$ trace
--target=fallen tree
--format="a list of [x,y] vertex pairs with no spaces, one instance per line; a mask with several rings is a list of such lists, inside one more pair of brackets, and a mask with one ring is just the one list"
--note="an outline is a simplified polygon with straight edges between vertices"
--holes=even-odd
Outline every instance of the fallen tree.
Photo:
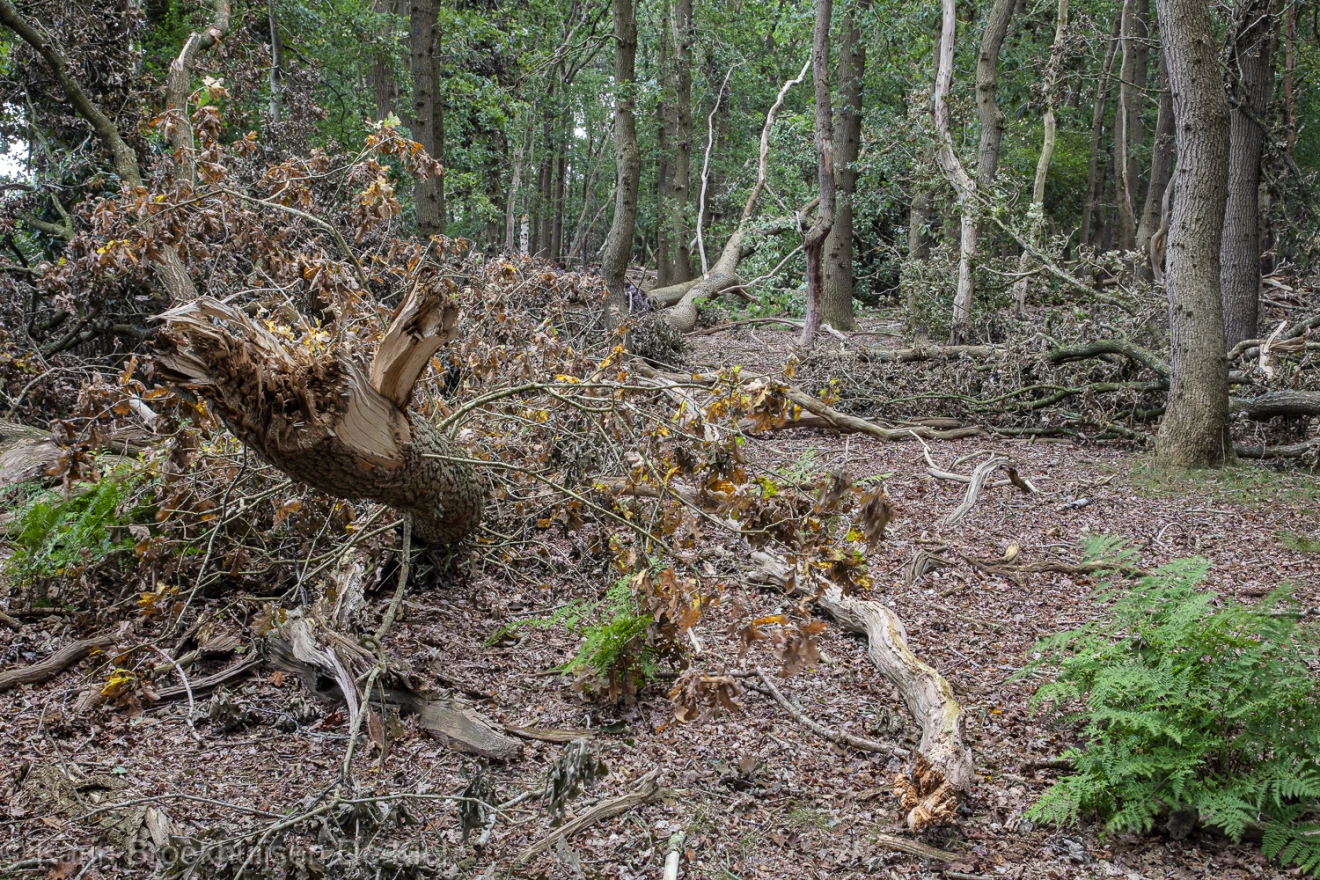
[[452,338],[458,318],[458,308],[446,300],[444,286],[434,279],[415,281],[395,313],[366,375],[345,351],[291,350],[239,310],[207,297],[163,314],[167,329],[156,361],[161,375],[205,397],[235,435],[268,462],[295,479],[338,498],[375,500],[411,516],[418,539],[429,545],[451,545],[465,538],[481,520],[485,489],[460,449],[422,419],[412,417],[407,408],[415,385],[436,351]]

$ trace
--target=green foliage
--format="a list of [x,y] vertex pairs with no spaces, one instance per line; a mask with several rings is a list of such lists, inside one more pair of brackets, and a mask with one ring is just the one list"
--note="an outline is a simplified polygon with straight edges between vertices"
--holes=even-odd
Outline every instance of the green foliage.
[[[1112,830],[1147,832],[1167,816],[1169,831],[1187,833],[1194,819],[1239,841],[1251,829],[1264,828],[1264,853],[1320,877],[1320,839],[1309,821],[1320,795],[1320,689],[1310,668],[1316,657],[1316,633],[1300,624],[1286,591],[1278,590],[1256,608],[1199,588],[1210,566],[1205,559],[1177,559],[1142,578],[1130,590],[1115,582],[1102,587],[1097,598],[1113,602],[1105,619],[1040,641],[1036,649],[1042,656],[1023,673],[1050,670],[1056,679],[1038,690],[1034,703],[1047,702],[1081,724],[1083,745],[1066,754],[1076,771],[1055,784],[1027,814],[1031,819],[1070,824],[1094,813]],[[1088,547],[1088,555],[1122,564],[1132,556],[1112,539],[1100,539]]]
[[44,578],[75,574],[106,559],[116,552],[131,549],[134,543],[127,530],[127,526],[149,520],[146,509],[134,503],[135,488],[143,478],[142,473],[130,467],[119,467],[109,471],[97,481],[68,496],[54,489],[36,492],[20,507],[10,534],[16,553],[5,562],[4,573],[23,584]]
[[658,657],[649,642],[655,620],[652,615],[641,611],[632,588],[632,579],[626,576],[610,587],[602,599],[594,602],[576,600],[558,608],[547,616],[517,620],[504,624],[488,639],[487,645],[511,636],[523,629],[547,629],[560,627],[583,638],[578,651],[562,668],[563,673],[575,676],[578,688],[588,693],[601,690],[615,698],[634,694],[653,679],[659,670]]

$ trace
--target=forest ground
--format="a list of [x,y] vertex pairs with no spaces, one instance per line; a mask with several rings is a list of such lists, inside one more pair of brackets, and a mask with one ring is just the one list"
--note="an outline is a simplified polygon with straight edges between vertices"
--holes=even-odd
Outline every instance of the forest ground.
[[[741,678],[743,712],[677,724],[662,680],[646,689],[637,704],[616,709],[585,701],[550,670],[573,655],[578,639],[561,628],[523,628],[514,639],[488,641],[510,619],[541,616],[582,592],[581,584],[545,582],[512,589],[501,570],[415,584],[390,639],[391,651],[470,700],[489,718],[517,727],[591,729],[611,773],[570,807],[570,817],[627,789],[654,766],[672,796],[587,829],[523,869],[509,867],[520,850],[548,833],[544,810],[511,810],[515,823],[499,822],[484,852],[461,843],[455,805],[437,799],[410,807],[419,823],[392,834],[466,876],[659,878],[669,835],[687,830],[682,878],[986,877],[1261,878],[1284,875],[1252,846],[1197,832],[1185,840],[1030,826],[1020,816],[1060,772],[1050,763],[1071,743],[1070,732],[1029,707],[1032,682],[1012,680],[1038,638],[1076,626],[1100,613],[1088,578],[1054,573],[1022,575],[1019,583],[963,565],[938,569],[905,587],[902,569],[923,540],[937,536],[964,552],[995,559],[1017,543],[1025,560],[1077,562],[1087,535],[1120,535],[1139,550],[1142,567],[1199,554],[1213,561],[1208,587],[1253,601],[1288,580],[1307,609],[1320,607],[1320,478],[1251,465],[1178,479],[1155,476],[1146,453],[1124,446],[972,439],[936,443],[931,452],[943,466],[993,452],[1014,459],[1038,494],[991,488],[956,527],[941,523],[964,495],[964,485],[930,479],[920,445],[797,429],[749,439],[746,454],[791,479],[844,469],[854,478],[881,475],[899,514],[869,560],[878,595],[903,618],[914,653],[944,674],[961,700],[980,778],[956,825],[927,832],[924,841],[959,855],[944,865],[888,848],[881,835],[903,836],[902,815],[888,787],[903,758],[840,748],[805,729],[748,678]],[[337,780],[347,734],[344,714],[305,709],[310,699],[295,680],[267,671],[230,691],[241,721],[228,733],[199,722],[200,741],[193,741],[182,703],[86,719],[69,711],[82,677],[76,667],[53,682],[0,695],[0,790],[9,816],[0,821],[0,866],[31,858],[65,860],[32,864],[52,877],[120,875],[124,869],[88,858],[106,839],[98,804],[154,799],[179,828],[231,835],[312,803]],[[916,733],[896,693],[866,658],[864,642],[832,626],[822,635],[820,665],[778,684],[783,693],[824,725],[911,749]],[[442,747],[406,718],[394,729],[383,769],[367,748],[358,752],[354,776],[367,792],[418,791],[452,794],[463,788],[473,761]],[[686,360],[694,369],[736,363],[777,373],[790,351],[796,332],[753,325],[695,338]],[[522,758],[495,772],[500,802],[537,786],[564,746],[530,740]],[[44,657],[63,637],[66,623],[54,617],[16,633],[0,660],[6,667]],[[706,627],[701,660],[707,669],[743,669],[737,636]],[[61,765],[89,779],[76,808],[54,803],[42,783],[49,765]],[[722,602],[771,615],[785,597],[749,584],[730,583]],[[322,856],[353,835],[326,827],[310,845]],[[221,606],[220,625],[238,634],[251,620]],[[547,536],[547,560],[567,551],[567,542]],[[272,725],[290,714],[306,719],[291,732]]]

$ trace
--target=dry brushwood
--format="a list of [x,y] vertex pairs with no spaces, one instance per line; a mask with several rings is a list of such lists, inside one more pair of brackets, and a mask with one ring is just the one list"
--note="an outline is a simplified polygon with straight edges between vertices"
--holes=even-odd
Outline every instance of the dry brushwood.
[[552,847],[560,840],[566,840],[588,827],[602,821],[622,814],[638,806],[655,801],[665,793],[658,783],[659,768],[647,773],[629,793],[601,802],[582,815],[556,829],[546,837],[526,848],[517,858],[516,864],[524,866],[530,863],[536,856]]
[[164,314],[167,330],[157,361],[161,374],[205,397],[235,435],[275,467],[299,481],[339,498],[375,500],[412,516],[417,539],[429,545],[451,545],[465,538],[480,522],[484,501],[483,486],[459,449],[407,409],[412,390],[434,353],[454,335],[458,315],[442,282],[414,283],[397,310],[366,374],[344,350],[290,349],[236,308],[207,297]]
[[900,796],[902,806],[907,812],[907,823],[910,830],[916,832],[932,825],[949,823],[956,819],[958,802],[957,793],[951,783],[918,752],[914,757],[913,765],[909,773],[896,775],[894,779],[895,792]]
[[[907,636],[901,621],[889,608],[879,602],[845,595],[837,586],[829,585],[813,600],[847,631],[867,635],[868,654],[875,665],[899,690],[911,715],[923,732],[919,749],[935,772],[955,790],[967,790],[974,782],[974,765],[970,749],[963,740],[963,715],[961,707],[944,677],[915,656],[907,646]],[[794,584],[801,590],[792,567],[764,551],[753,551],[751,557],[758,567],[755,575],[779,586]]]
[[355,641],[331,630],[316,616],[292,612],[281,625],[266,636],[267,655],[274,665],[299,677],[310,692],[322,699],[346,704],[352,728],[366,704],[379,701],[417,715],[419,726],[451,748],[495,760],[507,760],[521,754],[521,744],[501,734],[479,715],[453,698],[421,692],[396,660],[387,666],[374,685],[368,685],[366,694],[360,694],[356,682],[378,660]]
[[75,663],[85,658],[94,652],[109,647],[114,641],[113,637],[106,633],[89,639],[77,641],[65,646],[43,661],[27,666],[0,673],[0,693],[22,684],[38,684],[50,680]]

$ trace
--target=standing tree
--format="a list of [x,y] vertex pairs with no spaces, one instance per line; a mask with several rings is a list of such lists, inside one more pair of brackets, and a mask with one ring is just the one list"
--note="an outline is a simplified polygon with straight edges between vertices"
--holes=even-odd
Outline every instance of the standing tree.
[[[438,92],[438,79],[435,61],[438,37],[439,0],[410,0],[410,54],[413,85],[413,109],[412,122],[414,136],[432,157],[443,163],[443,123]],[[445,234],[444,178],[441,174],[415,181],[415,197],[418,229],[424,235]]]
[[858,18],[869,6],[869,0],[859,0],[854,9],[850,9],[844,20],[839,56],[839,86],[841,98],[835,131],[837,136],[834,169],[837,202],[835,222],[826,240],[822,313],[823,320],[840,331],[856,328],[853,312],[853,196],[857,177],[854,165],[860,152],[866,48]]
[[1228,383],[1220,293],[1220,246],[1228,188],[1230,119],[1218,66],[1210,10],[1203,0],[1159,0],[1158,6],[1173,103],[1178,161],[1175,177],[1175,197],[1168,239],[1167,293],[1169,305],[1172,374],[1166,413],[1157,435],[1156,455],[1162,465],[1176,467],[1218,466],[1233,456],[1228,427]]
[[618,326],[628,314],[628,301],[625,288],[625,277],[630,258],[638,208],[640,180],[640,158],[634,109],[635,101],[634,86],[637,45],[636,0],[612,0],[615,48],[614,79],[614,143],[616,170],[615,211],[602,253],[602,272],[610,293],[605,320],[612,326]]
[[1263,124],[1273,89],[1273,55],[1275,0],[1239,0],[1235,9],[1235,26],[1229,70],[1230,98],[1233,104],[1231,119],[1229,187],[1221,250],[1221,278],[1226,346],[1230,349],[1242,340],[1256,337],[1261,276],[1260,264],[1259,197],[1262,152],[1266,134]]
[[810,346],[822,322],[824,276],[822,260],[825,241],[835,221],[835,186],[832,99],[829,72],[830,49],[829,38],[832,16],[832,0],[815,0],[815,16],[812,57],[815,104],[814,134],[818,173],[819,203],[815,220],[805,235],[804,246],[807,270],[807,294],[804,326],[799,342],[802,347]]

